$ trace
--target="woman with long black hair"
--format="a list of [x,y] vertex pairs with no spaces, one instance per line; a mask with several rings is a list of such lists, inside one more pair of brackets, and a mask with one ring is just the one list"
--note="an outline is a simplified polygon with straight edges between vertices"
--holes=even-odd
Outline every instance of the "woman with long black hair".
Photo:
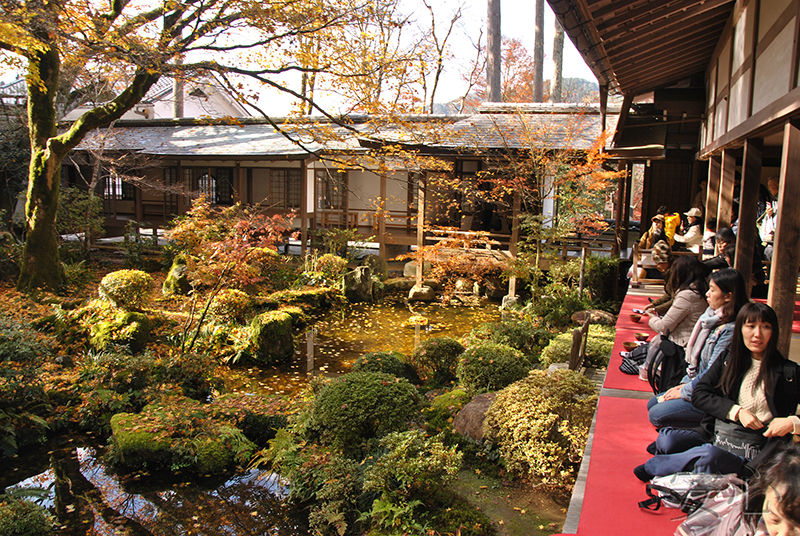
[[744,306],[737,316],[729,358],[725,360],[717,360],[699,382],[692,395],[692,404],[707,414],[702,422],[701,429],[683,436],[685,450],[669,454],[657,455],[634,469],[634,474],[642,480],[647,481],[656,476],[685,471],[716,473],[741,473],[747,463],[759,459],[761,452],[770,450],[774,444],[785,440],[793,435],[800,435],[800,418],[796,414],[800,398],[800,366],[785,359],[777,349],[779,328],[776,314],[772,308],[760,303],[751,303]]

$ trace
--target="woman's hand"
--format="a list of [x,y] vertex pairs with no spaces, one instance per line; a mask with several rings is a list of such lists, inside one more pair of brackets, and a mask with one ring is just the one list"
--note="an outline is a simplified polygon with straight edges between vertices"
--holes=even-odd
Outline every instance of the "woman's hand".
[[769,424],[767,429],[763,435],[767,437],[781,437],[793,433],[794,427],[792,420],[788,418],[782,418],[774,418]]
[[737,420],[745,427],[750,429],[757,430],[761,429],[765,426],[758,418],[749,411],[743,408],[741,408],[737,416]]
[[663,395],[663,399],[666,400],[680,399],[681,398],[680,394],[683,383],[670,389]]

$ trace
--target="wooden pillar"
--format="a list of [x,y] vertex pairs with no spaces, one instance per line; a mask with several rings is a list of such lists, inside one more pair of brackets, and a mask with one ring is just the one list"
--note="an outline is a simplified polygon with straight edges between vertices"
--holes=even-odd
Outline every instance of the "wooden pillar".
[[235,164],[235,175],[234,202],[242,203],[242,193],[241,195],[243,181],[242,179],[243,169],[240,162],[238,160]]
[[730,227],[735,181],[735,169],[736,161],[735,157],[731,151],[725,150],[722,154],[719,193],[719,198],[717,210],[717,216],[718,228],[725,227]]
[[180,159],[177,163],[177,176],[176,180],[179,188],[179,195],[177,195],[177,212],[179,216],[185,213],[187,209],[186,206],[186,198],[185,196],[186,186],[184,183],[184,179],[182,165]]
[[632,185],[633,165],[631,161],[626,161],[625,192],[623,208],[622,229],[622,248],[627,248],[627,245],[629,236],[630,206]]
[[[736,253],[734,266],[741,274],[749,274],[752,268],[752,263],[756,242],[759,238],[756,226],[757,208],[757,202],[740,202],[738,218],[739,224],[736,243]],[[742,181],[740,192],[740,199],[755,201],[758,197],[761,174],[763,147],[763,139],[759,138],[746,140],[743,154]]]
[[[623,207],[625,198],[624,191],[625,182],[624,177],[620,176],[618,179],[618,184],[616,194],[615,221],[615,240],[613,248],[613,255],[618,256],[622,248],[622,233]],[[620,163],[620,167],[624,165],[624,163]]]
[[607,116],[608,85],[609,84],[600,84],[599,87],[600,112],[601,118],[601,129],[604,134],[606,132]]
[[381,258],[386,259],[386,207],[387,185],[387,178],[384,173],[380,175],[380,193],[378,210],[379,210],[378,228],[379,242],[379,254]]
[[[511,238],[509,246],[509,252],[514,260],[516,257],[518,252],[519,230],[519,216],[521,205],[521,196],[516,190],[513,194],[512,215],[512,221]],[[516,296],[516,277],[512,276],[509,280],[509,296]]]
[[303,160],[301,166],[301,183],[300,216],[301,220],[300,227],[300,237],[301,247],[300,251],[301,257],[305,258],[307,254],[308,228],[308,205],[309,179],[308,160]]
[[[721,156],[712,156],[709,161],[708,180],[706,203],[707,214],[712,215],[716,218],[718,210],[719,202],[720,183],[722,162]],[[717,228],[724,227],[718,223]]]
[[417,252],[418,254],[416,264],[416,287],[422,287],[424,280],[424,261],[422,253],[425,243],[424,229],[425,209],[425,195],[426,181],[423,174],[419,174],[417,193]]
[[769,287],[768,303],[776,310],[780,328],[778,348],[784,355],[788,355],[791,339],[791,331],[794,314],[798,273],[800,266],[800,211],[793,206],[800,197],[800,125],[790,122],[785,125],[784,130],[778,201],[778,209],[774,242],[773,260],[771,270],[771,281]]

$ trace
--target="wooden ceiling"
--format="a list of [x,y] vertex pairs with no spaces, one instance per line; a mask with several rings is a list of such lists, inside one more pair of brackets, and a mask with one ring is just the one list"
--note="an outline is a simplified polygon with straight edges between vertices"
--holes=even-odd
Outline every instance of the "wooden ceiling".
[[555,14],[601,84],[608,84],[609,90],[633,96],[666,86],[705,72],[715,48],[730,17],[736,0],[548,0]]

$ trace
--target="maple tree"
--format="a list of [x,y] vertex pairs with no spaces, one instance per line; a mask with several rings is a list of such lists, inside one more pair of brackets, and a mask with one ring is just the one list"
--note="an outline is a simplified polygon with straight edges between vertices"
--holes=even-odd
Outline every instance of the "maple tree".
[[[414,89],[420,86],[420,76],[429,76],[434,68],[411,70],[410,65],[420,65],[420,54],[431,51],[417,42],[408,48],[402,32],[412,21],[399,12],[400,0],[272,0],[257,2],[252,0],[164,2],[156,5],[130,0],[103,2],[91,0],[8,0],[0,3],[0,62],[25,69],[31,150],[26,209],[26,238],[18,287],[21,291],[40,287],[57,288],[61,280],[55,225],[62,160],[93,130],[109,125],[135,106],[162,75],[181,81],[202,76],[213,76],[246,103],[255,105],[263,90],[279,90],[302,103],[303,111],[331,116],[315,99],[315,90],[336,91],[351,103],[350,109],[374,113],[420,104]],[[71,98],[103,92],[106,97],[61,131],[57,120],[65,108],[58,88],[65,83],[72,85]],[[293,86],[299,75],[304,85],[299,92]]]

